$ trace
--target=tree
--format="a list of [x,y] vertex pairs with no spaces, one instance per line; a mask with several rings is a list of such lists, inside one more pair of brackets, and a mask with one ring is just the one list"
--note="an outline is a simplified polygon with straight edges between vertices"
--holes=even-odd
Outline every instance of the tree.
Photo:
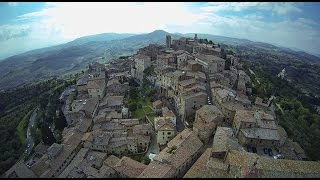
[[135,102],[131,102],[133,103],[129,104],[129,111],[133,112],[133,111],[137,110],[137,104]]
[[43,124],[41,128],[41,131],[42,139],[44,143],[50,145],[54,143],[55,141],[55,139],[51,131],[51,130],[47,124]]
[[143,163],[147,165],[152,161],[146,156],[144,156],[142,160]]
[[209,44],[213,44],[212,40],[209,40]]
[[134,87],[130,87],[129,94],[130,98],[133,99],[137,99],[139,95],[137,90],[138,89]]
[[68,125],[65,117],[62,111],[60,110],[59,109],[59,114],[57,118],[55,120],[55,125],[56,129],[61,130],[62,130]]

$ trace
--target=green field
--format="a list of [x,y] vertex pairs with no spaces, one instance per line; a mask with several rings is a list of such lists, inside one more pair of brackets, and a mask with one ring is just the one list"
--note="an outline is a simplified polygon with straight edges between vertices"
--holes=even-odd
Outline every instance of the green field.
[[[132,113],[133,118],[142,118],[144,117],[149,113],[153,111],[151,108],[152,104],[150,98],[148,97],[140,97],[136,100],[135,101],[138,106],[137,110],[136,110],[133,112]],[[140,104],[142,108],[139,108],[139,104]]]

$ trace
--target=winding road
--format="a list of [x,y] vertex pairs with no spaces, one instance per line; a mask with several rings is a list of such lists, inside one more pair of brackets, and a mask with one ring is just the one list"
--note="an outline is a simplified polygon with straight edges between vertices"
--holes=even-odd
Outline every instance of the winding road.
[[37,113],[38,108],[36,108],[33,112],[29,120],[29,122],[27,132],[27,143],[28,141],[26,149],[27,154],[30,154],[32,149],[34,145],[34,142],[30,132],[30,128],[34,126],[35,120],[35,118],[37,114],[36,111]]

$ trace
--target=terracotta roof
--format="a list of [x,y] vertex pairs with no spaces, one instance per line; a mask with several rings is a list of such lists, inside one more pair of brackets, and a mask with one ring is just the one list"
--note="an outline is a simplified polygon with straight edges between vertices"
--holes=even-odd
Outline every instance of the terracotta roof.
[[93,79],[92,80],[88,80],[87,87],[89,89],[98,89],[103,90],[105,87],[106,86],[105,81],[104,79],[96,79],[98,80]]
[[153,102],[153,106],[157,106],[162,105],[162,101],[160,100],[155,100],[157,101]]
[[81,148],[80,150],[71,162],[63,171],[58,177],[61,178],[66,178],[70,172],[71,172],[74,167],[78,166],[85,157],[87,154],[89,150],[88,148]]
[[129,178],[135,178],[139,176],[147,166],[146,165],[136,161],[128,157],[124,156],[114,167],[114,168],[117,172],[122,174]]
[[194,84],[196,83],[196,79],[194,78],[185,80],[179,82],[179,85],[183,86],[183,87]]
[[221,117],[225,116],[222,113],[216,106],[212,105],[204,105],[204,106],[197,110],[196,112],[197,116],[200,115],[202,119],[203,117],[203,121],[207,122],[210,123],[208,122],[213,122],[216,118],[220,116]]
[[105,160],[104,163],[104,164],[110,167],[114,167],[120,160],[119,158],[113,155],[108,156]]
[[196,53],[195,57],[208,63],[209,62],[217,62],[215,61],[225,62],[225,60],[217,56],[213,55],[197,54]]
[[174,125],[170,119],[163,117],[155,117],[154,119],[155,125],[155,129],[156,131],[163,130],[176,130],[175,126]]
[[[198,137],[195,132],[189,129],[186,129],[180,133],[176,136],[168,143],[166,148],[161,151],[154,159],[154,161],[157,161],[169,164],[176,168],[180,168],[182,165],[184,163],[192,156],[199,151],[203,144]],[[177,149],[172,149],[175,148]]]
[[118,79],[114,78],[116,79],[112,79],[108,81],[106,86],[108,87],[115,84],[121,84]]
[[226,127],[222,127],[218,126],[214,137],[212,148],[212,152],[227,152],[227,151],[232,149],[236,150],[245,151],[238,143],[238,140],[234,137],[233,136],[233,130],[230,128]]
[[255,128],[247,128],[245,129],[240,129],[240,130],[244,135],[245,137],[250,138],[256,139],[273,140],[280,140],[280,138],[277,130],[273,129]]
[[320,162],[310,161],[301,161],[281,159],[274,159],[272,158],[259,156],[256,154],[246,152],[242,152],[231,150],[227,157],[227,161],[229,162],[231,166],[235,166],[237,167],[241,166],[243,167],[247,166],[251,162],[258,157],[256,168],[257,172],[257,177],[266,177],[270,178],[271,177],[275,178],[280,177],[280,178],[287,177],[295,178],[300,177],[320,177]]
[[212,149],[211,148],[207,148],[206,150],[198,159],[187,172],[184,177],[185,178],[224,178],[228,177],[227,174],[227,165],[222,162],[224,161],[219,159],[213,158],[211,158],[211,153]]
[[151,161],[150,163],[138,177],[139,178],[172,178],[174,175],[176,171],[176,170],[173,166],[159,162],[155,161]]

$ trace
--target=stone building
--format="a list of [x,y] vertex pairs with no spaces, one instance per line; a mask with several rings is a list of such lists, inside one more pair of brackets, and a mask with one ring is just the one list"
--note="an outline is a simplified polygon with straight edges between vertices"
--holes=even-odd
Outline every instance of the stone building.
[[147,68],[151,66],[151,58],[148,56],[140,54],[138,54],[133,58],[135,59],[135,63],[131,70],[131,76],[137,79],[141,82],[143,81],[144,73],[143,71]]
[[118,175],[118,177],[123,178],[137,178],[144,170],[147,166],[146,165],[136,161],[132,159],[125,156],[121,158],[119,162],[118,161],[114,167],[114,168]]
[[223,122],[225,118],[221,111],[215,106],[211,105],[204,105],[203,107],[196,111],[195,120],[193,124],[193,129],[198,135],[201,141],[205,143],[209,141],[209,140],[213,135],[217,126],[221,126],[224,122]]
[[167,48],[171,48],[171,36],[170,35],[166,35],[166,46]]
[[175,138],[176,132],[176,128],[175,126],[170,119],[163,117],[155,117],[154,119],[155,125],[155,129],[157,136],[157,142],[160,146],[163,145],[167,144],[174,136]]
[[96,114],[98,112],[99,102],[98,98],[89,98],[91,99],[78,100],[74,100],[70,107],[64,107],[66,108],[63,112],[67,122],[69,126],[75,125],[79,119],[83,117],[90,118],[92,119]]
[[137,178],[164,178],[162,177],[171,178],[178,178],[182,177],[185,173],[192,165],[200,155],[203,144],[199,139],[196,134],[196,133],[189,129],[186,129],[180,133],[168,143],[167,147],[162,150],[144,170]]
[[192,120],[194,115],[195,115],[196,110],[197,110],[207,103],[207,94],[203,92],[198,92],[193,94],[182,96],[181,97],[181,101],[179,102],[177,107],[178,107],[181,118],[184,122],[187,118],[192,118]]
[[315,178],[320,176],[319,170],[320,168],[320,163],[313,161],[299,161],[283,159],[276,159],[267,157],[259,156],[257,154],[245,152],[246,151],[232,150],[228,151],[224,159],[220,159],[212,157],[212,151],[209,147],[193,165],[185,175],[184,178],[252,178]]
[[223,72],[225,65],[225,60],[217,56],[211,55],[200,54],[196,54],[195,57],[195,61],[199,62],[204,68],[203,70],[208,73],[210,74],[219,72]]

